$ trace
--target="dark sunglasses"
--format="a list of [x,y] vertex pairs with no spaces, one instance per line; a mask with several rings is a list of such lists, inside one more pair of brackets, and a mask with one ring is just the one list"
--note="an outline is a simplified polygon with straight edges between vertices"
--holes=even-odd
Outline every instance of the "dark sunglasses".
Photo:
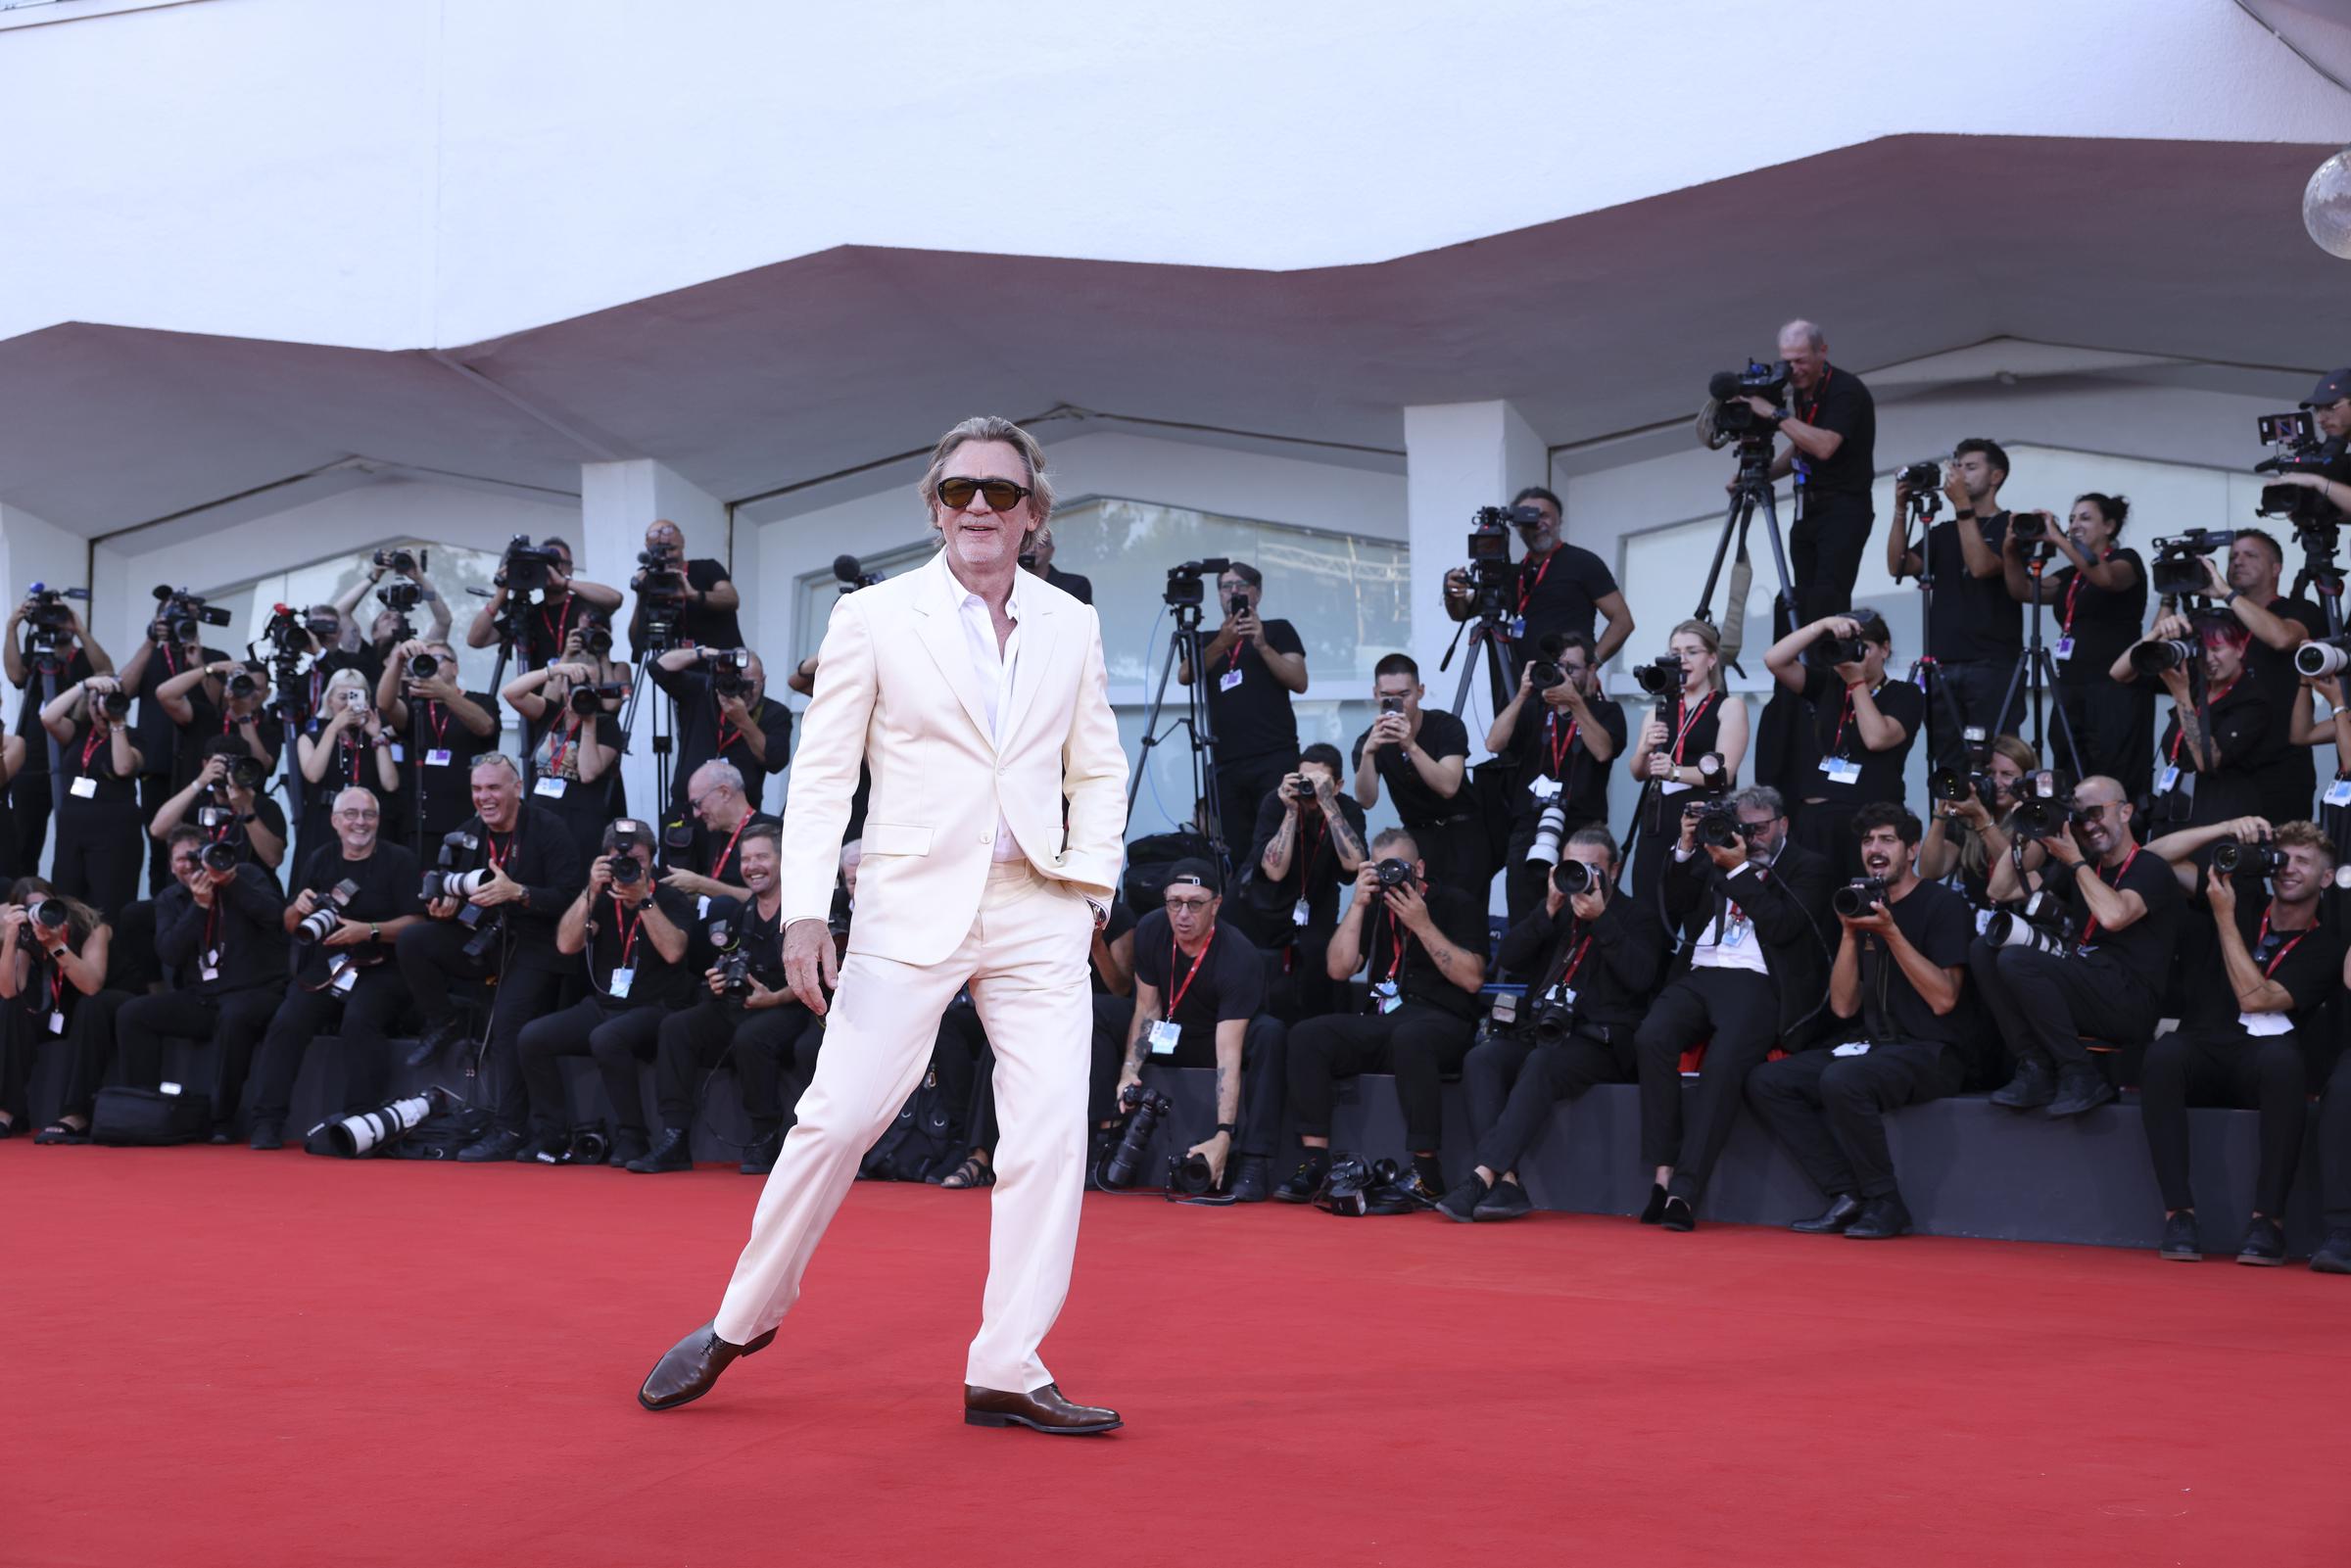
[[990,509],[997,512],[1006,512],[1032,493],[1031,489],[1011,481],[998,479],[984,480],[958,477],[940,480],[936,493],[940,500],[951,508],[959,510],[968,507],[976,495],[984,497]]

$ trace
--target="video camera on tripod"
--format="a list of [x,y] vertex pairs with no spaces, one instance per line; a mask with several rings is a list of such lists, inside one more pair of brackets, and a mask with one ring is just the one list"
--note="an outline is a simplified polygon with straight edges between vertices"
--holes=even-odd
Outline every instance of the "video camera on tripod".
[[1206,580],[1219,577],[1232,564],[1226,557],[1209,557],[1198,560],[1182,562],[1169,569],[1162,602],[1178,612],[1179,618],[1187,609],[1196,616],[1207,597]]
[[426,552],[379,548],[373,555],[373,564],[391,577],[377,588],[376,597],[381,604],[399,618],[401,641],[414,636],[408,618],[423,602],[423,589],[414,576],[425,567]]
[[194,594],[185,589],[159,585],[152,592],[159,605],[150,632],[161,632],[154,641],[186,644],[200,641],[203,626],[228,626],[232,618],[227,610],[209,605],[204,596]]
[[78,589],[52,590],[36,581],[31,587],[25,602],[24,618],[27,628],[26,652],[37,660],[51,661],[61,666],[72,642],[74,613],[66,601],[71,599],[87,603],[90,598],[89,591]]
[[509,602],[539,603],[550,585],[551,573],[562,569],[564,557],[556,549],[544,546],[534,546],[527,535],[518,534],[511,538],[493,576],[494,584],[506,590]]
[[1538,529],[1547,519],[1542,508],[1528,503],[1511,506],[1487,506],[1476,509],[1465,540],[1466,559],[1463,571],[1469,583],[1473,619],[1496,624],[1510,619],[1509,594],[1514,573],[1510,553],[1510,531]]
[[1768,443],[1776,431],[1776,423],[1759,414],[1744,400],[1753,396],[1777,407],[1783,404],[1791,373],[1786,360],[1765,362],[1750,359],[1744,370],[1716,372],[1708,380],[1708,403],[1700,419],[1705,445],[1716,450],[1735,441],[1745,444]]
[[642,619],[642,636],[632,641],[643,651],[665,652],[675,645],[677,621],[687,607],[689,588],[682,546],[665,542],[653,544],[638,553],[639,570],[633,583]]

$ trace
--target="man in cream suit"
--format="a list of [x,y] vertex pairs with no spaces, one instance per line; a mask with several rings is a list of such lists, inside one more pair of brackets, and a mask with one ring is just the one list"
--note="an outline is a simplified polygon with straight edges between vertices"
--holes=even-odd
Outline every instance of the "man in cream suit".
[[[647,1409],[669,1409],[706,1394],[732,1359],[765,1348],[793,1302],[806,1264],[867,1150],[922,1077],[943,1008],[966,983],[996,1054],[995,1086],[1000,1128],[983,1324],[968,1353],[966,1422],[1080,1435],[1117,1428],[1117,1412],[1065,1401],[1036,1354],[1066,1296],[1081,1201],[1092,1007],[1086,971],[1091,931],[1105,914],[1121,866],[1127,768],[1112,716],[1096,612],[1017,565],[1026,539],[1050,517],[1051,489],[1034,440],[1004,419],[972,418],[941,438],[920,489],[943,547],[925,567],[839,599],[819,653],[815,693],[804,719],[784,824],[780,917],[789,984],[815,1013],[829,1015],[827,1047],[756,1210],[752,1232],[716,1316],[662,1356],[638,1396]],[[839,974],[824,920],[861,761],[872,774],[855,921]]]

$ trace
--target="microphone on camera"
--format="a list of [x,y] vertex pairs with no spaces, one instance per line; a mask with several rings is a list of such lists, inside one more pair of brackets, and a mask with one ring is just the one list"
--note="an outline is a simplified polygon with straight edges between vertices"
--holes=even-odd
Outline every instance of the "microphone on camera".
[[1708,398],[1717,403],[1727,402],[1742,396],[1741,377],[1735,372],[1723,371],[1714,373],[1710,376],[1708,384]]
[[862,577],[861,566],[857,556],[844,553],[836,556],[832,565],[833,574],[841,582],[853,584],[858,583]]

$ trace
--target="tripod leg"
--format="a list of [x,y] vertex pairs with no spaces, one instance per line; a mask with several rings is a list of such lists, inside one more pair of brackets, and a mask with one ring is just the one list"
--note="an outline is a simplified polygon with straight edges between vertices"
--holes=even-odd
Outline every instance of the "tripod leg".
[[1759,504],[1763,514],[1780,589],[1780,594],[1792,627],[1797,624],[1799,610],[1787,559],[1776,509],[1776,498],[1767,478],[1756,485],[1753,495],[1754,501]]
[[1223,832],[1223,805],[1215,762],[1213,721],[1209,711],[1203,655],[1197,627],[1178,627],[1176,639],[1183,644],[1185,658],[1196,679],[1186,688],[1187,709],[1183,723],[1190,743],[1194,790],[1200,829],[1212,845],[1212,858],[1223,872],[1230,874],[1231,857]]
[[1477,646],[1486,641],[1489,633],[1483,623],[1463,623],[1470,627],[1471,651],[1469,657],[1464,660],[1457,685],[1456,694],[1450,710],[1458,719],[1464,712],[1478,659]]
[[1486,648],[1492,694],[1492,713],[1499,714],[1507,705],[1517,685],[1510,670],[1510,653],[1515,651],[1515,644],[1509,639],[1496,638],[1487,640]]
[[[2053,699],[2057,682],[2053,658],[2044,647],[2034,651],[2041,667],[2036,670],[2037,681],[2045,678],[2052,693],[2051,707],[2054,713],[2057,736],[2063,747],[2063,754],[2070,767],[2072,777],[2078,781],[2085,776],[2081,756],[2071,724],[2062,701]],[[2048,763],[2055,763],[2055,755],[2046,749],[2038,753]]]
[[1133,808],[1147,774],[1151,755],[1159,739],[1158,724],[1163,708],[1166,689],[1176,665],[1181,641],[1181,626],[1171,637],[1156,688],[1146,713],[1136,766],[1130,777],[1128,806],[1128,820],[1130,825]]
[[1696,618],[1713,623],[1710,606],[1735,533],[1743,532],[1743,495],[1735,491],[1728,503],[1723,526],[1709,569],[1695,611]]

